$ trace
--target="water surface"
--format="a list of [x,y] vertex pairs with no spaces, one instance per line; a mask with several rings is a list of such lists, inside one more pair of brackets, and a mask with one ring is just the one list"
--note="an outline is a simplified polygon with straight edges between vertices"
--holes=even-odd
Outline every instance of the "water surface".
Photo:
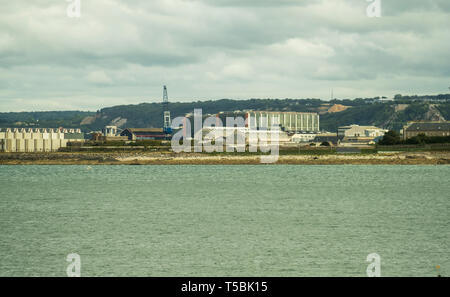
[[77,252],[81,257],[83,276],[356,276],[365,276],[367,255],[376,252],[382,257],[382,276],[437,276],[435,265],[441,265],[441,274],[449,276],[450,210],[450,166],[239,166],[0,166],[0,276],[66,276],[66,255]]

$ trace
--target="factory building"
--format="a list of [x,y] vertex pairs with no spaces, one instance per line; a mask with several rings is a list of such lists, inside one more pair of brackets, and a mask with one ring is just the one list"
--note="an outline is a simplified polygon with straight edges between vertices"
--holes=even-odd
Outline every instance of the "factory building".
[[291,136],[291,141],[294,143],[306,143],[313,142],[316,137],[319,134],[310,132],[311,133],[297,133]]
[[117,126],[107,126],[103,129],[102,134],[103,132],[103,136],[108,137],[113,137],[117,135],[117,132],[118,130]]
[[164,131],[164,129],[158,128],[127,128],[119,135],[128,137],[128,140],[136,141],[137,140],[163,140],[167,139],[167,135]]
[[[266,138],[270,142],[272,138],[276,137],[278,143],[282,144],[286,144],[294,142],[305,142],[313,140],[320,128],[319,124],[319,115],[315,113],[287,112],[255,111],[237,111],[233,112],[221,112],[216,115],[218,121],[215,127],[204,127],[201,131],[194,131],[193,134],[200,138],[197,133],[202,133],[202,140],[207,141],[225,139],[230,137],[236,139],[238,130],[244,137],[245,143],[249,145],[251,137]],[[241,126],[227,127],[230,123],[226,123],[228,118],[235,120],[239,118],[243,120]],[[278,131],[270,131],[273,126],[279,127]],[[204,120],[208,116],[202,116]]]
[[84,142],[84,134],[78,129],[43,129],[8,128],[0,130],[0,151],[5,152],[51,152],[58,151],[59,148],[66,147],[69,142]]
[[218,116],[222,121],[225,126],[226,124],[226,117],[243,117],[246,121],[246,127],[250,130],[258,130],[270,127],[276,124],[280,127],[282,131],[294,133],[301,133],[320,132],[320,122],[319,115],[316,113],[299,112],[255,111],[247,111],[245,112],[223,113],[219,113]]
[[427,136],[433,137],[434,136],[439,137],[443,137],[450,136],[450,122],[409,122],[403,129],[403,136],[405,140],[420,135],[418,134],[423,134]]
[[91,133],[91,140],[95,141],[96,142],[115,142],[128,141],[128,137],[126,136],[121,136],[118,134],[118,130],[117,126],[106,126],[102,131],[102,133],[94,132],[96,133]]
[[288,112],[278,112],[256,111],[250,111],[246,113],[246,118],[248,121],[248,128],[252,130],[256,130],[262,127],[271,127],[273,123],[278,123],[283,131],[290,132],[317,132],[320,130],[319,115],[316,113]]
[[372,126],[367,126],[352,125],[348,126],[343,126],[338,128],[338,136],[341,141],[339,145],[346,146],[352,146],[371,145],[376,143],[380,139],[381,139],[388,130],[387,130]]
[[338,136],[342,138],[349,137],[353,138],[358,137],[362,137],[373,138],[382,137],[389,130],[387,130],[372,126],[367,126],[351,125],[349,126],[343,126],[338,128]]
[[290,139],[287,133],[283,131],[267,131],[249,130],[248,128],[226,127],[204,127],[194,135],[194,139],[202,139],[203,142],[207,143],[212,141],[215,142],[219,141],[225,144],[230,142],[234,144],[239,144],[239,137],[242,137],[243,142],[247,145],[252,141],[265,141],[269,142],[275,141],[281,144],[290,142]]

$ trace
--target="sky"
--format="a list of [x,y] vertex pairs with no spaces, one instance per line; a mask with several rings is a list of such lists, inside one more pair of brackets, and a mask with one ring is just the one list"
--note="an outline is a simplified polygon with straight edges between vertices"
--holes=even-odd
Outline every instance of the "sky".
[[266,98],[313,98],[330,99],[332,90],[336,98],[350,98],[383,96],[392,97],[396,94],[433,94],[448,93],[450,85],[450,0],[381,0],[381,17],[367,17],[367,7],[372,4],[366,0],[81,0],[81,18],[67,16],[68,0],[6,0],[0,2],[0,112],[56,110],[95,110],[109,106],[161,101],[163,85],[168,85],[170,101],[184,102],[200,100]]

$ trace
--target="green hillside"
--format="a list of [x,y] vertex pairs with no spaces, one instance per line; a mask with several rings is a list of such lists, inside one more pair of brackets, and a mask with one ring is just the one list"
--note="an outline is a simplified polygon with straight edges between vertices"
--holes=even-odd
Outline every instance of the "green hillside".
[[80,127],[82,120],[88,116],[95,115],[95,112],[69,111],[49,111],[47,112],[18,112],[0,113],[0,127],[9,127],[13,128],[17,127],[36,128],[55,128],[59,127],[76,128]]
[[[263,99],[237,100],[221,99],[223,100],[182,103],[171,103],[169,107],[171,112],[172,118],[185,115],[192,112],[197,108],[202,109],[203,114],[216,114],[222,111],[253,110],[271,110],[315,112],[320,105],[324,102],[317,99],[291,100],[287,99],[283,100],[273,99],[275,100]],[[162,115],[163,111],[162,104],[156,103],[144,103],[137,105],[118,106],[101,109],[97,115],[95,122],[85,127],[95,130],[111,123],[114,120],[126,119],[126,127],[162,127],[163,123]]]
[[[450,103],[443,94],[438,96],[402,97],[397,96],[396,100],[379,102],[375,98],[325,101],[318,99],[263,99],[235,100],[225,99],[213,101],[202,101],[183,103],[178,102],[170,103],[169,107],[173,118],[191,113],[197,108],[201,108],[204,114],[216,114],[222,111],[227,112],[250,110],[316,112],[321,113],[321,130],[336,131],[339,126],[352,124],[367,125],[373,125],[389,129],[399,130],[406,122],[414,120],[441,120],[450,119]],[[161,103],[143,103],[136,105],[124,105],[104,108],[96,112],[67,111],[59,112],[34,112],[0,113],[0,127],[42,127],[53,128],[58,127],[81,128],[86,132],[100,130],[106,125],[116,125],[122,128],[163,127],[163,108]],[[335,104],[341,105],[349,108],[341,112],[327,113],[328,109]]]
[[320,118],[320,128],[329,131],[336,132],[338,127],[341,126],[354,124],[365,125],[373,125],[381,127],[387,126],[387,122],[395,113],[394,104],[379,103],[375,104],[369,104],[357,106],[351,108],[341,112],[322,115]]

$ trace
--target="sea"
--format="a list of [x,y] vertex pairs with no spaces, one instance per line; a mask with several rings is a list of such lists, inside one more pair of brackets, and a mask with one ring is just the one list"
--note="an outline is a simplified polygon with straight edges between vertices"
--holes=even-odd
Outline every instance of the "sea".
[[67,276],[71,260],[68,255],[79,255],[79,271],[82,276],[252,276],[256,277],[339,276],[366,276],[373,254],[379,255],[380,276],[450,276],[450,166],[349,166],[252,165],[144,166],[0,166],[0,276]]

